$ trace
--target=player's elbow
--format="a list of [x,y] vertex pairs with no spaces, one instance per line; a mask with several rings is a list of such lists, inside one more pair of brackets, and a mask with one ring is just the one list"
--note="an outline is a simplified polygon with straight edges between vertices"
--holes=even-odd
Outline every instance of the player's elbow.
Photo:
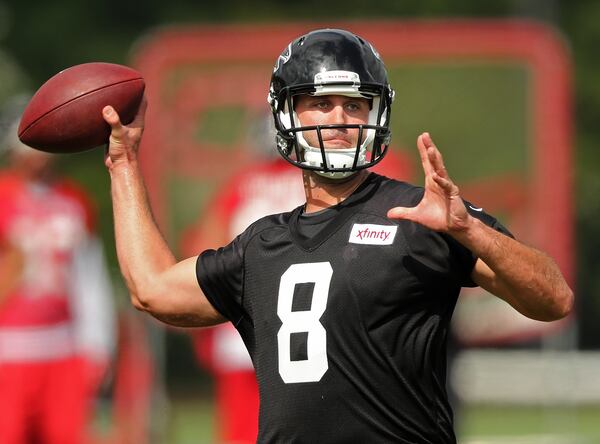
[[574,305],[574,293],[568,286],[564,286],[567,287],[559,293],[555,299],[554,312],[555,318],[551,320],[558,320],[563,318],[567,316],[572,312]]
[[152,314],[158,310],[162,294],[161,287],[155,282],[138,283],[134,286],[129,286],[130,294],[130,300],[134,308],[140,311],[143,311]]
[[544,291],[525,293],[520,293],[522,297],[518,298],[509,297],[506,300],[523,315],[531,319],[539,321],[548,322],[557,321],[566,317],[572,312],[574,304],[574,295],[571,289],[565,284],[561,289],[548,289]]
[[543,310],[538,311],[537,315],[531,317],[538,320],[547,322],[556,321],[564,318],[572,312],[574,304],[574,295],[571,289],[567,285],[565,288],[559,291],[554,292],[551,298],[548,298],[549,303],[546,303]]
[[138,292],[134,292],[130,291],[130,301],[133,307],[138,310],[141,311],[148,311],[150,305],[148,299],[140,296]]

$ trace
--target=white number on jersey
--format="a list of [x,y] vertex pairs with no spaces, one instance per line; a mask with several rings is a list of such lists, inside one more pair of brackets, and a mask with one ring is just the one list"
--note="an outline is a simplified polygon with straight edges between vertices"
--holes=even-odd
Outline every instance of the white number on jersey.
[[[277,335],[278,343],[278,351],[279,373],[285,383],[315,382],[319,381],[328,369],[328,365],[326,345],[326,331],[319,320],[325,311],[329,294],[329,288],[333,272],[330,262],[322,262],[318,263],[292,264],[281,277],[278,297],[277,314],[283,323]],[[292,311],[295,286],[301,283],[314,283],[314,288],[310,310],[300,311]],[[291,337],[292,333],[307,333],[307,359],[291,361],[290,353]]]

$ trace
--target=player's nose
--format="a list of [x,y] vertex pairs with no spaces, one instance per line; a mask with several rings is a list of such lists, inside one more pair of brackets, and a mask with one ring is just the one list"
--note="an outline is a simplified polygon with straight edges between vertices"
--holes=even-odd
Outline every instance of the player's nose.
[[345,111],[344,106],[341,104],[335,104],[332,109],[331,114],[331,123],[334,124],[342,124],[346,123],[347,115]]

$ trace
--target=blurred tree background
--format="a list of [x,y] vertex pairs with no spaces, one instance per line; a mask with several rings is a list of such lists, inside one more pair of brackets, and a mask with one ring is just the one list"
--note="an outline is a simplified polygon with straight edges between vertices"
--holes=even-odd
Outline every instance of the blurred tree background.
[[[8,98],[19,92],[30,93],[56,72],[73,65],[93,61],[105,61],[128,64],[132,47],[154,28],[173,25],[213,23],[268,23],[272,22],[383,19],[488,18],[535,19],[555,27],[564,37],[571,50],[574,69],[574,95],[576,164],[574,197],[576,206],[578,315],[580,320],[579,341],[580,348],[600,348],[600,295],[600,197],[600,129],[600,59],[596,53],[600,43],[600,3],[590,0],[497,0],[490,2],[475,0],[457,0],[450,2],[439,0],[404,1],[390,0],[373,2],[350,0],[287,2],[280,0],[262,0],[254,2],[243,0],[225,0],[210,3],[196,0],[147,1],[140,3],[109,0],[94,2],[77,0],[29,1],[0,1],[0,100],[6,109]],[[101,163],[101,153],[96,151],[79,155],[98,157],[97,165],[87,170],[67,167],[77,161],[77,155],[64,159],[64,168],[77,177],[94,178],[91,192],[98,196],[101,214],[110,214],[108,178]],[[104,238],[112,242],[112,226],[107,222],[102,224]],[[114,249],[109,245],[108,252],[116,273]]]

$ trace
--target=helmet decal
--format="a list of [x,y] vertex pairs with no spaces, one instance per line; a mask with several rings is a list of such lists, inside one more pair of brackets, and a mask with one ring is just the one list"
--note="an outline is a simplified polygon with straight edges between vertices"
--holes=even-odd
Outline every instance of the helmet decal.
[[273,72],[277,71],[280,67],[282,65],[288,62],[291,56],[292,47],[292,43],[290,43],[287,47],[280,55],[277,60],[273,69]]
[[374,56],[381,61],[382,60],[379,53],[378,52],[372,45],[373,44],[368,43],[368,44],[370,48],[373,53]]

